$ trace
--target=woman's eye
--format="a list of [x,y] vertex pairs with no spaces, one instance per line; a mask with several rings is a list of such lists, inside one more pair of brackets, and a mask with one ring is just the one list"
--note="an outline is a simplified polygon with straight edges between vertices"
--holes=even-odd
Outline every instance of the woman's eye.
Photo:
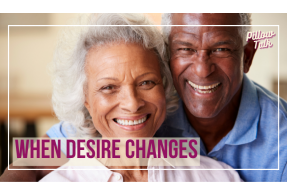
[[147,85],[152,83],[152,81],[145,81],[140,84],[142,85]]
[[155,86],[153,85],[156,85],[155,82],[148,80],[149,81],[144,81],[140,83],[140,87],[146,89],[150,89]]
[[102,91],[106,93],[110,93],[114,91],[116,88],[116,87],[112,85],[107,85],[109,86],[105,86],[100,89]]
[[105,86],[107,87],[103,87],[102,89],[106,90],[110,90],[115,88],[112,86]]

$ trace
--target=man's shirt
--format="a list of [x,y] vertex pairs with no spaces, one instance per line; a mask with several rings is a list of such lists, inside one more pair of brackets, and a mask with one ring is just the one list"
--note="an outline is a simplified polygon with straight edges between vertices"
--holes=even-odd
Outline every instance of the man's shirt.
[[[241,177],[245,181],[287,181],[287,168],[286,164],[287,158],[287,102],[279,98],[279,111],[278,108],[278,96],[250,80],[244,74],[243,84],[243,88],[239,110],[236,121],[232,130],[208,153],[202,141],[200,145],[200,154],[226,163],[236,169],[243,169],[238,171]],[[189,122],[185,114],[182,101],[180,101],[180,106],[178,110],[167,118],[156,134],[157,137],[200,137]],[[278,128],[278,121],[279,123],[279,131]]]

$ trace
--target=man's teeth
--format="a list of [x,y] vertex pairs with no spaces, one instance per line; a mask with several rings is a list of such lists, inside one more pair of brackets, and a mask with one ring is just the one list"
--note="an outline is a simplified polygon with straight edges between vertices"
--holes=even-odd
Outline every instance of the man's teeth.
[[116,119],[116,122],[122,125],[137,125],[142,123],[146,121],[147,117],[147,116],[143,117],[142,119],[134,120],[126,120]]
[[189,84],[200,93],[205,93],[203,94],[207,93],[211,93],[215,91],[219,85],[220,83],[213,84],[208,86],[203,86],[197,85],[193,83],[190,81],[188,81]]

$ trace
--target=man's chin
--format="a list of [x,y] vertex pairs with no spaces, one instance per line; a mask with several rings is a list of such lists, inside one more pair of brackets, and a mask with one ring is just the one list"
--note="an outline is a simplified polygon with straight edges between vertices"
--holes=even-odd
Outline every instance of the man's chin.
[[190,114],[194,117],[202,119],[210,119],[217,118],[215,117],[219,114],[220,110],[210,110],[210,108],[206,108],[196,109],[192,107],[186,107],[187,110],[186,111],[187,115],[191,115]]

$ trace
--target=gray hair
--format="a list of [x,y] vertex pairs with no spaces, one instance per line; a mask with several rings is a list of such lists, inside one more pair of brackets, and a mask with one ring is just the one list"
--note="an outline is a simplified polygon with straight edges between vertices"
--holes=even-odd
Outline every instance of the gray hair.
[[[237,29],[239,29],[239,33],[243,42],[243,46],[245,46],[247,44],[246,39],[247,32],[252,30],[252,27],[250,26],[242,26]],[[251,25],[251,21],[252,21],[251,17],[251,13],[239,13],[240,19],[240,24],[238,25]],[[164,25],[172,25],[171,20],[172,14],[170,13],[165,13],[162,15],[162,19],[161,24]],[[164,40],[167,44],[168,42],[168,38],[170,34],[171,30],[171,26],[162,26],[162,29]]]
[[[155,51],[159,59],[161,74],[163,80],[166,102],[166,109],[168,114],[174,111],[178,108],[178,99],[175,94],[171,73],[169,69],[165,44],[162,36],[158,29],[154,26],[130,26],[133,25],[154,25],[151,21],[143,15],[139,14],[92,14],[90,15],[82,15],[76,22],[76,24],[85,26],[69,27],[64,32],[56,48],[52,64],[52,76],[53,88],[52,101],[54,111],[59,120],[68,122],[78,129],[78,136],[87,136],[94,137],[99,135],[93,124],[92,119],[88,111],[84,105],[85,99],[85,87],[86,83],[85,66],[85,58],[90,48],[97,46],[122,42],[127,43],[134,43],[142,45],[143,48]],[[110,25],[130,25],[128,26],[108,26]],[[104,26],[96,26],[97,25],[106,25]],[[93,26],[86,26],[86,25],[95,25]]]

